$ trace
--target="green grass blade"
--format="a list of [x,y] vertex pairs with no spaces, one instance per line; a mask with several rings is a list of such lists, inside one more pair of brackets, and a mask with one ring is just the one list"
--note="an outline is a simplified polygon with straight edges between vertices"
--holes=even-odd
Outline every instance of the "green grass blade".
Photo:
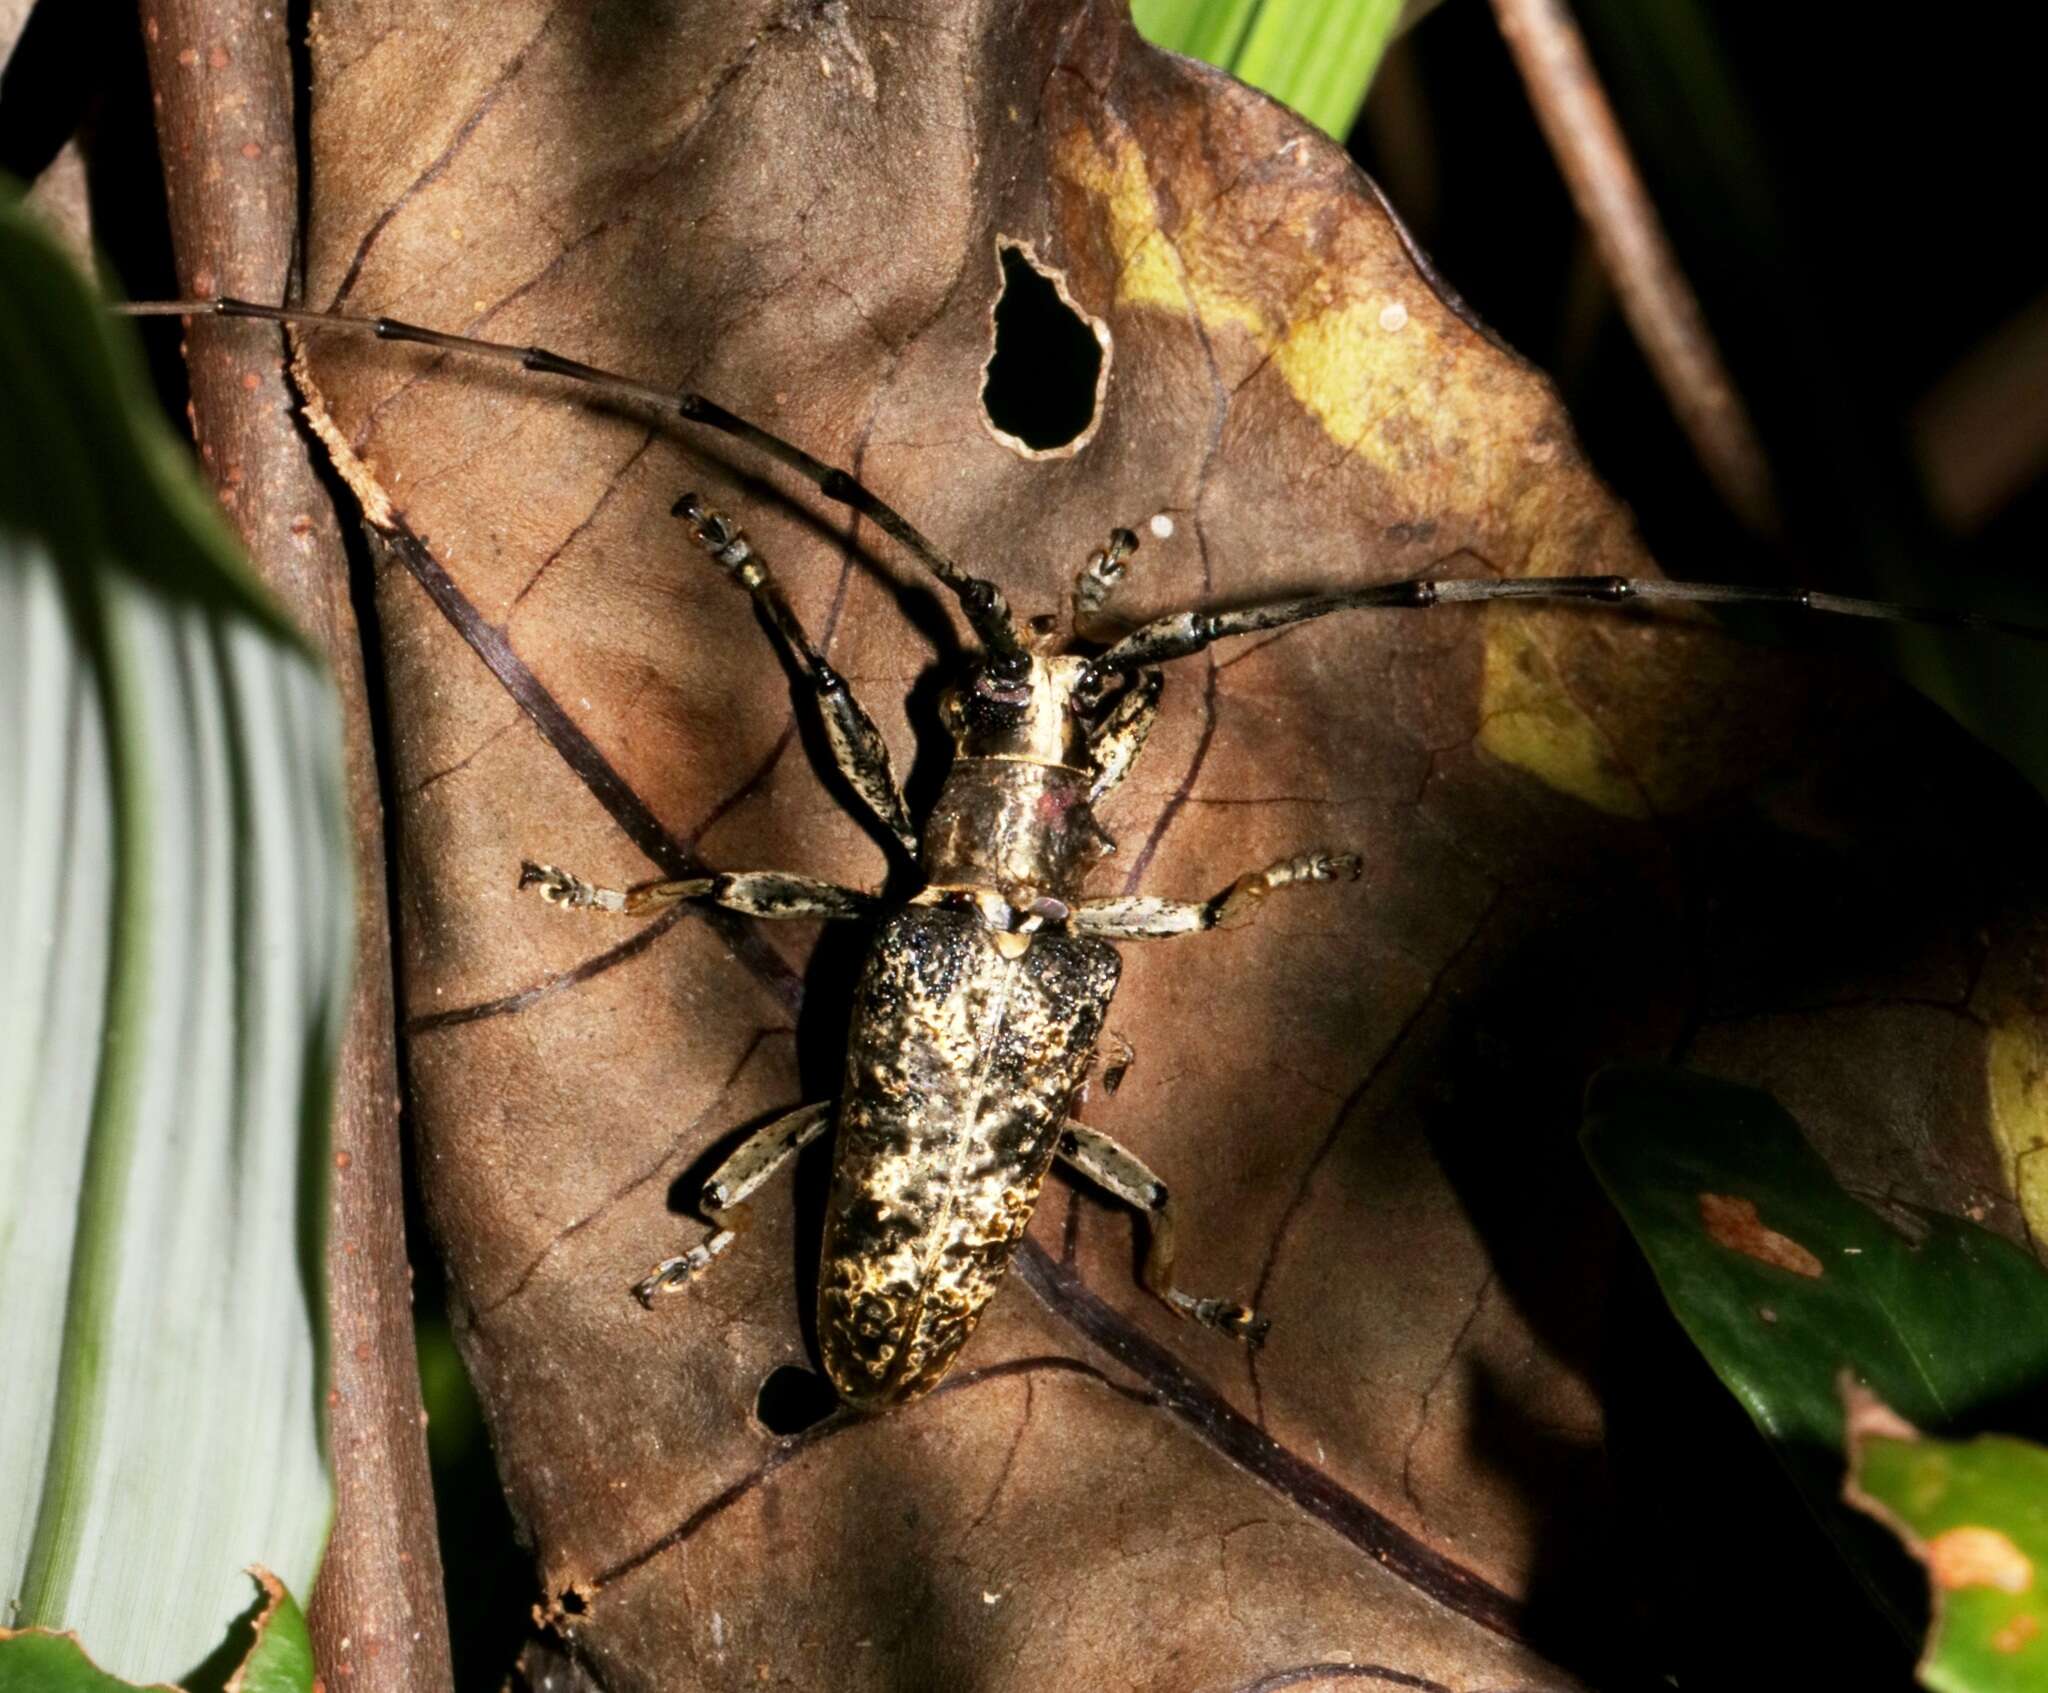
[[1261,7],[1232,70],[1244,80],[1282,100],[1339,141],[1349,132],[1401,15],[1401,0],[1321,0],[1317,3],[1271,4]]
[[1263,0],[1133,0],[1133,20],[1140,33],[1155,44],[1225,69],[1231,68]]
[[1399,29],[1403,14],[1402,0],[1137,0],[1132,13],[1140,33],[1153,43],[1217,65],[1286,104],[1339,141],[1351,129],[1385,49]]

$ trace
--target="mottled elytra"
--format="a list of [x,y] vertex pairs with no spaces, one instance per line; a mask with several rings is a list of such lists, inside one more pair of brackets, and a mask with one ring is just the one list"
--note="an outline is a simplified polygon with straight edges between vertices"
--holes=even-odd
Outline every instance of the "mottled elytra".
[[1135,1156],[1070,1114],[1093,1060],[1121,967],[1113,942],[1171,937],[1245,921],[1278,889],[1358,876],[1355,853],[1316,848],[1238,875],[1208,899],[1086,896],[1088,872],[1114,848],[1094,809],[1129,774],[1161,709],[1163,665],[1222,640],[1357,609],[1418,609],[1501,600],[1767,605],[1839,615],[1992,630],[2042,641],[2047,630],[1971,613],[1907,607],[1802,589],[1753,588],[1600,575],[1538,578],[1442,575],[1157,618],[1114,636],[1103,615],[1138,543],[1121,528],[1078,571],[1067,616],[1018,620],[996,584],[965,569],[855,478],[706,398],[620,377],[540,348],[491,343],[398,322],[217,299],[130,307],[140,315],[213,314],[370,335],[514,364],[735,437],[871,520],[956,597],[975,648],[939,705],[955,754],[936,803],[921,824],[910,812],[876,725],[807,634],[770,570],[736,522],[686,493],[674,506],[689,538],[753,600],[812,695],[838,770],[918,872],[919,888],[905,903],[781,870],[730,871],[613,890],[548,865],[525,864],[519,881],[563,908],[636,915],[686,901],[755,917],[871,921],[875,931],[857,993],[842,1086],[836,1098],[804,1102],[747,1138],[704,1184],[699,1206],[717,1225],[699,1245],[655,1265],[633,1289],[644,1302],[685,1287],[735,1240],[755,1190],[829,1127],[836,1145],[818,1292],[818,1338],[825,1370],[842,1398],[859,1407],[884,1408],[928,1392],[946,1373],[1008,1265],[1055,1157],[1146,1215],[1150,1230],[1142,1280],[1175,1313],[1256,1345],[1267,1325],[1241,1302],[1182,1291],[1175,1278],[1175,1209],[1167,1186]]

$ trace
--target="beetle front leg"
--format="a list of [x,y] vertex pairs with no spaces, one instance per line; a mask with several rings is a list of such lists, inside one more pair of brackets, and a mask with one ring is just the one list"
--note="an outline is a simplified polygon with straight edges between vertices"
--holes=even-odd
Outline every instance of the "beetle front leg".
[[1241,877],[1208,901],[1174,901],[1142,895],[1079,902],[1071,908],[1067,927],[1073,932],[1113,940],[1157,938],[1237,925],[1248,920],[1272,892],[1290,885],[1357,879],[1363,862],[1356,854],[1335,854],[1318,850],[1297,855]]
[[1169,1190],[1142,1161],[1107,1136],[1071,1118],[1062,1125],[1058,1157],[1093,1182],[1147,1216],[1149,1239],[1142,1272],[1143,1285],[1178,1314],[1256,1346],[1263,1343],[1271,1323],[1241,1302],[1189,1295],[1175,1286],[1173,1276],[1176,1247],[1175,1210]]
[[643,1305],[651,1305],[656,1294],[677,1291],[708,1266],[749,1224],[746,1200],[830,1124],[834,1101],[811,1102],[769,1122],[750,1136],[715,1170],[699,1194],[699,1210],[723,1225],[690,1252],[658,1263],[633,1289]]
[[673,512],[689,521],[691,536],[732,579],[751,593],[774,635],[808,683],[816,701],[835,763],[858,797],[914,860],[920,848],[917,834],[879,729],[807,634],[770,569],[732,521],[703,507],[694,493],[677,500]]
[[1125,779],[1157,720],[1164,673],[1157,670],[1141,671],[1091,733],[1088,746],[1097,770],[1089,795],[1091,805],[1100,800]]
[[545,901],[569,909],[593,909],[633,916],[683,901],[700,901],[758,918],[779,919],[810,918],[830,920],[866,917],[877,908],[877,896],[812,878],[777,872],[737,872],[642,884],[623,891],[591,884],[557,867],[528,862],[522,865],[519,887],[536,887]]

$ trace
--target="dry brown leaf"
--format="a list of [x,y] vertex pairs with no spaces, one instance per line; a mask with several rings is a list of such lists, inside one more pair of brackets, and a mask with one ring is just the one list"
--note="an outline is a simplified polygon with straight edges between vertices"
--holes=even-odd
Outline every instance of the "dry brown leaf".
[[[703,861],[876,883],[882,854],[819,781],[820,756],[746,600],[688,547],[666,508],[687,487],[740,517],[930,798],[933,680],[955,637],[901,550],[739,449],[583,403],[554,384],[387,346],[326,342],[315,380],[389,517],[379,594],[393,706],[409,1056],[427,1197],[507,1485],[576,1658],[602,1687],[1249,1687],[1379,1679],[1411,1686],[1561,1688],[1598,1663],[1609,1583],[1595,1358],[1615,1229],[1574,1151],[1579,1088],[1604,1059],[1667,1052],[1777,1092],[1856,1184],[2019,1223],[1998,1150],[2029,1146],[2042,1047],[2037,804],[1928,710],[1837,666],[1784,662],[1700,626],[1571,613],[1349,615],[1174,666],[1161,727],[1106,819],[1123,846],[1097,885],[1195,896],[1283,853],[1325,843],[1367,855],[1361,883],[1287,896],[1246,930],[1130,946],[1112,1023],[1137,1049],[1127,1083],[1087,1109],[1176,1185],[1189,1283],[1258,1300],[1277,1325],[1260,1355],[1179,1325],[1135,1287],[1130,1219],[1055,1181],[1017,1268],[945,1391],[897,1415],[776,1438],[751,1413],[770,1372],[804,1362],[820,1194],[814,1167],[690,1293],[646,1314],[627,1291],[653,1260],[700,1236],[678,1205],[742,1125],[834,1089],[858,936],[691,918],[614,931],[514,891],[523,857],[622,884]],[[1588,472],[1548,386],[1468,319],[1340,152],[1257,94],[1137,42],[1119,4],[500,4],[327,4],[317,13],[310,300],[523,342],[709,394],[863,477],[1028,612],[1062,608],[1073,573],[1116,523],[1144,533],[1121,615],[1447,569],[1566,573],[1649,569],[1626,513]],[[1003,238],[1029,243],[1113,337],[1105,415],[1083,452],[1031,462],[993,437],[978,405]]]

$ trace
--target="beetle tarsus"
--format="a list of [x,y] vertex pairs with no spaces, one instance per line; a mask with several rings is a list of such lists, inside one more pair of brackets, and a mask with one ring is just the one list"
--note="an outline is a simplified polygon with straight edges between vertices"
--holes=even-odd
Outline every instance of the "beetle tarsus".
[[1107,546],[1093,552],[1075,580],[1072,597],[1072,622],[1075,634],[1088,639],[1095,633],[1104,604],[1127,573],[1127,562],[1139,544],[1135,532],[1125,527],[1111,530]]
[[679,1256],[661,1261],[633,1288],[633,1293],[644,1307],[651,1308],[658,1295],[680,1291],[708,1267],[716,1256],[736,1238],[736,1232],[729,1228],[720,1230],[698,1246]]
[[1193,1297],[1174,1290],[1168,1297],[1168,1303],[1181,1314],[1239,1340],[1254,1351],[1263,1345],[1271,1329],[1271,1320],[1260,1315],[1250,1307],[1235,1301]]
[[534,886],[546,902],[568,909],[593,908],[620,912],[627,908],[627,896],[620,891],[596,886],[554,866],[525,861],[522,865],[518,886],[522,889]]

